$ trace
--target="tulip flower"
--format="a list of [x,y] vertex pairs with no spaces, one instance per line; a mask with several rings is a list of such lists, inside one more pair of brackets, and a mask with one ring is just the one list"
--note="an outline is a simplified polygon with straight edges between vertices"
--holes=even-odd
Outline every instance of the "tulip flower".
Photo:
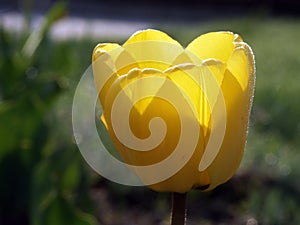
[[163,32],[155,30],[144,30],[135,33],[122,45],[111,43],[105,43],[97,45],[93,53],[93,67],[95,83],[103,110],[101,118],[115,146],[122,158],[145,185],[156,191],[164,191],[180,193],[185,193],[192,189],[198,189],[204,191],[210,190],[230,179],[239,166],[245,146],[255,80],[255,70],[254,57],[251,49],[242,39],[239,35],[228,32],[212,32],[199,36],[184,48],[176,41]]

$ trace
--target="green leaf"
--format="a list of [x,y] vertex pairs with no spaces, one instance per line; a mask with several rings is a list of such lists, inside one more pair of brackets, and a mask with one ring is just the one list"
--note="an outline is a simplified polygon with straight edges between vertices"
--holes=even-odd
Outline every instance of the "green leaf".
[[32,58],[35,53],[41,42],[46,36],[49,30],[54,23],[61,18],[66,14],[66,2],[60,2],[56,3],[50,10],[47,14],[41,26],[37,32],[33,32],[29,37],[24,46],[22,50],[22,55],[26,58]]
[[76,206],[71,204],[65,199],[60,195],[58,195],[49,205],[47,209],[44,210],[41,216],[37,219],[37,217],[35,218],[34,225],[63,225],[67,224],[78,225],[96,225],[97,223],[96,218],[90,214],[84,213],[78,209],[77,210]]

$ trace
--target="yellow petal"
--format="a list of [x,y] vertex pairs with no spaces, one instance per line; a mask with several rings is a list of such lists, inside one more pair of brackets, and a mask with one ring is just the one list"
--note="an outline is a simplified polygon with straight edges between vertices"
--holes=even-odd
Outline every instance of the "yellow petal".
[[252,51],[249,46],[245,43],[239,43],[233,53],[229,59],[227,63],[227,67],[228,69],[237,80],[243,90],[247,89],[249,78],[248,73],[252,74],[255,72],[254,69],[254,60]]
[[220,90],[221,92],[220,85],[221,79],[223,78],[224,64],[219,61],[211,60],[212,61],[207,61],[202,64],[198,66],[191,64],[184,64],[172,67],[165,72],[170,80],[178,85],[178,87],[182,89],[187,99],[195,110],[196,117],[204,130],[204,137],[208,128],[210,127],[210,123],[211,111],[214,107],[218,97]]
[[[247,133],[249,118],[253,95],[255,74],[254,59],[250,48],[248,47],[244,49],[237,49],[228,62],[229,67],[225,72],[223,81],[221,86],[226,105],[227,117],[226,126],[226,130],[222,145],[218,154],[211,166],[207,170],[211,179],[211,185],[208,189],[212,189],[218,185],[223,183],[233,176],[240,163],[243,153],[245,145]],[[240,62],[239,66],[236,65]]]
[[93,55],[93,63],[92,65],[95,84],[97,90],[99,94],[99,97],[102,107],[104,107],[104,103],[106,94],[110,86],[117,77],[116,69],[115,67],[115,63],[112,57],[105,51],[95,51]]
[[127,74],[132,68],[136,68],[137,66],[136,62],[130,53],[129,53],[121,46],[117,44],[113,43],[106,43],[102,44],[98,44],[95,48],[93,54],[93,61],[94,61],[99,58],[99,57],[105,53],[106,53],[111,57],[113,64],[112,66],[116,69],[117,74],[120,75]]
[[[166,79],[166,75],[159,70],[147,68],[142,70],[135,68],[128,73],[128,75],[124,76],[120,79],[120,86],[122,87],[122,91],[124,91],[129,99],[133,101],[142,97],[147,96],[151,93],[153,94],[147,99],[144,99],[136,104],[134,106],[137,112],[142,115],[146,109],[149,105],[154,96],[156,96],[161,89],[164,83],[164,79]],[[155,79],[145,79],[145,78],[153,77]],[[130,84],[130,88],[126,87]]]
[[202,60],[195,54],[193,52],[189,51],[186,49],[185,48],[184,52],[183,52],[175,58],[172,64],[174,65],[178,65],[182,64],[191,63],[195,65],[197,65],[202,64]]
[[219,60],[223,62],[227,62],[227,61],[231,55],[234,49],[234,40],[237,39],[233,33],[229,32],[212,32],[200,36],[193,41],[188,45],[187,50],[197,55],[200,59],[204,60],[210,58],[214,58]]
[[142,30],[135,33],[124,43],[124,46],[130,44],[143,41],[154,41],[165,42],[180,46],[181,46],[177,41],[173,39],[165,33],[164,32],[152,29],[148,29],[146,30]]
[[[133,69],[128,75],[119,77],[113,84],[107,94],[106,109],[104,113],[105,120],[109,128],[109,133],[113,141],[125,162],[134,165],[151,165],[164,159],[171,153],[174,148],[175,143],[180,133],[179,128],[178,116],[176,116],[176,111],[172,105],[161,99],[155,97],[164,84],[166,77],[162,72],[151,69],[143,69],[145,70]],[[138,138],[145,141],[151,134],[149,128],[149,124],[152,118],[159,117],[167,120],[166,122],[169,131],[173,131],[166,136],[171,136],[173,137],[166,138],[160,146],[150,151],[135,151],[135,149],[128,148],[117,138],[116,133],[119,132],[119,136],[125,136],[125,142],[131,140],[128,135],[131,133]],[[113,122],[111,116],[115,118],[114,122],[118,123],[118,127],[122,127],[124,130],[119,130],[113,129]],[[128,127],[125,122],[129,122],[130,130],[124,128]],[[118,110],[113,111],[113,107],[114,103]],[[118,104],[117,98],[121,96],[120,100],[121,104]],[[148,94],[152,92],[152,96]],[[155,78],[153,79],[146,79],[148,78]]]
[[160,70],[163,70],[172,66],[173,61],[184,51],[181,45],[176,41],[163,32],[149,29],[150,30],[146,30],[140,31],[134,34],[125,42],[123,46],[132,56],[138,64],[140,68],[152,68]]
[[92,57],[93,61],[93,70],[96,87],[99,93],[99,98],[103,108],[106,94],[112,83],[116,80],[119,75],[126,74],[133,68],[137,67],[137,64],[131,56],[124,48],[117,44],[111,43],[103,43],[105,44],[100,44],[95,47]]
[[102,44],[98,44],[94,49],[92,57],[93,61],[94,61],[99,57],[100,57],[103,52],[107,52],[107,53],[111,52],[113,54],[110,54],[110,55],[115,62],[116,60],[121,52],[122,52],[122,47],[119,45],[115,43],[100,43]]

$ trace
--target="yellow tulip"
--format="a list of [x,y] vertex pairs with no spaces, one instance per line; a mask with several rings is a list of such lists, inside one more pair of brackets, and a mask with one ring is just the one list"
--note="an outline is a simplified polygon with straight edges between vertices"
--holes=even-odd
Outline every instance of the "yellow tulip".
[[93,67],[95,83],[99,93],[99,98],[103,109],[102,120],[116,148],[124,161],[139,177],[144,184],[157,191],[166,191],[183,193],[195,188],[202,190],[210,190],[230,179],[238,168],[244,151],[251,107],[255,80],[255,69],[254,58],[251,48],[237,35],[230,32],[211,32],[198,37],[185,48],[166,34],[156,30],[143,30],[134,34],[122,45],[107,43],[97,45],[93,53]]

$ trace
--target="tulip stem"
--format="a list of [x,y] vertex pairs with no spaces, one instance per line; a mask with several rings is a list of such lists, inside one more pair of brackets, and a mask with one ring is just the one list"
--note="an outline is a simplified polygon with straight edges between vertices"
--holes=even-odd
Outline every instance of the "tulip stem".
[[187,193],[179,193],[173,192],[172,195],[172,204],[171,221],[171,225],[185,225],[186,217],[186,201]]

